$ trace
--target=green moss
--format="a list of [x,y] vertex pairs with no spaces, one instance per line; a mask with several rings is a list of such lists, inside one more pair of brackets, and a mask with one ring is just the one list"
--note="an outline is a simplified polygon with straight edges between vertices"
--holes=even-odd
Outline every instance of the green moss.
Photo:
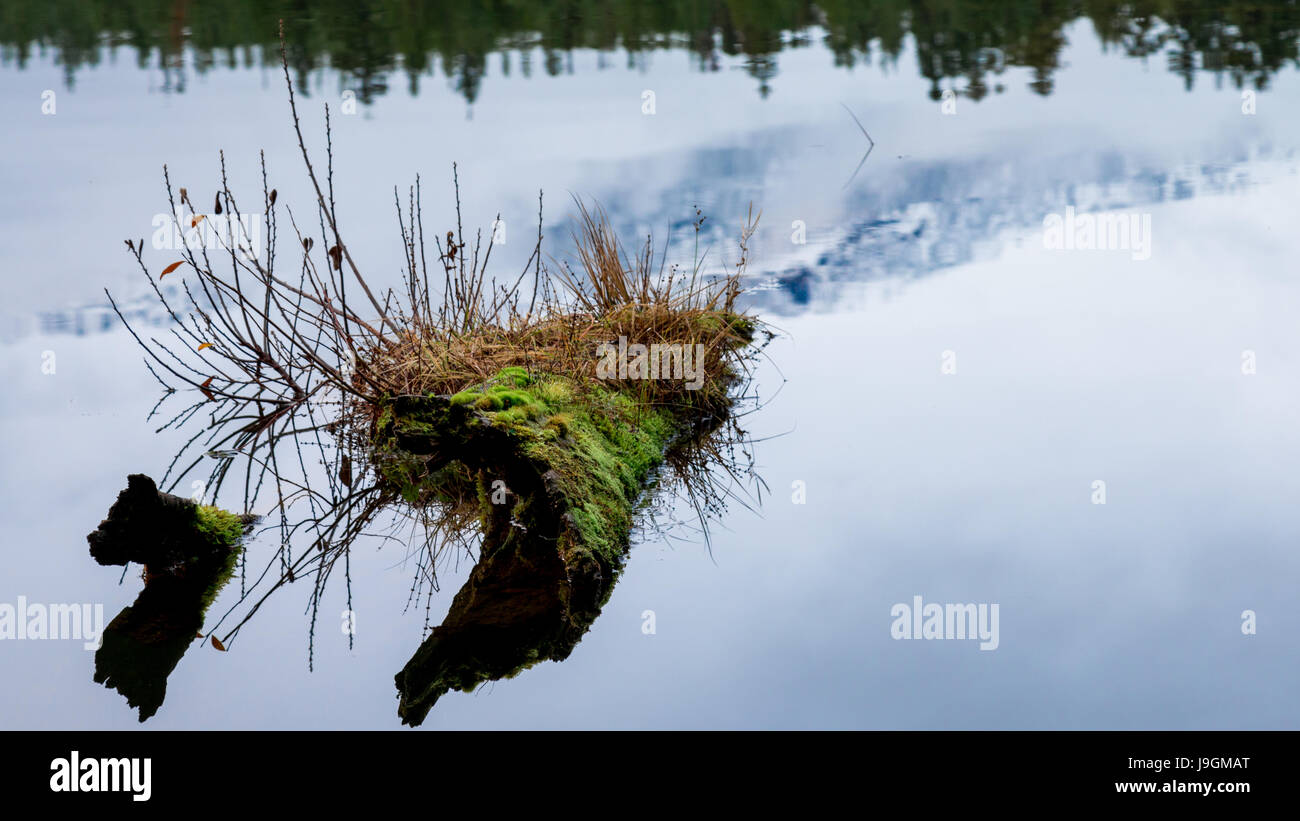
[[416,437],[423,453],[463,447],[480,424],[504,432],[536,476],[548,475],[549,490],[562,508],[554,512],[566,522],[558,544],[566,562],[579,560],[583,553],[596,557],[606,566],[617,566],[625,550],[638,503],[652,475],[678,431],[691,424],[698,410],[688,407],[658,407],[644,404],[634,389],[601,383],[580,385],[562,376],[540,374],[530,377],[523,368],[506,368],[484,383],[452,395],[449,400],[405,398],[394,405],[394,423],[375,432],[380,476],[412,505],[442,500],[484,498],[475,478],[461,465],[458,472],[430,471],[428,464],[437,458],[413,455],[396,443]]
[[[555,488],[565,501],[571,527],[560,545],[563,551],[589,552],[615,564],[625,549],[636,505],[649,474],[660,463],[675,428],[670,411],[639,407],[633,399],[617,391],[594,387],[586,394],[574,399],[536,425],[535,435],[520,440],[525,455],[557,476]],[[567,396],[577,396],[574,386],[567,386]]]
[[200,505],[196,507],[196,528],[214,545],[235,546],[240,542],[244,534],[244,524],[240,517],[214,506]]
[[504,384],[508,384],[518,388],[526,387],[530,384],[531,380],[527,371],[524,367],[512,366],[501,369],[492,380]]
[[557,413],[550,417],[546,423],[546,427],[551,430],[558,436],[564,436],[568,435],[569,426],[572,424],[572,417],[566,413]]
[[757,330],[757,325],[755,319],[751,317],[743,315],[733,315],[729,323],[733,334],[738,340],[738,342],[745,343],[752,342]]
[[535,404],[536,401],[532,395],[525,391],[508,389],[500,386],[491,389],[488,395],[489,396],[499,401],[503,407],[507,408]]
[[205,612],[232,577],[243,549],[241,543],[245,533],[245,524],[239,516],[213,506],[200,505],[195,507],[195,527],[207,540],[220,559],[213,580],[205,589],[200,600],[200,616]]
[[492,415],[492,419],[496,424],[510,428],[524,424],[528,421],[527,416],[521,408],[517,410],[507,410],[496,413]]
[[216,598],[219,593],[233,576],[238,563],[238,559],[243,550],[242,546],[236,545],[229,549],[217,574],[210,585],[206,588],[200,600],[200,615],[204,614]]
[[573,392],[565,382],[558,380],[550,380],[538,384],[533,392],[539,401],[551,406],[557,407],[569,404],[573,401]]

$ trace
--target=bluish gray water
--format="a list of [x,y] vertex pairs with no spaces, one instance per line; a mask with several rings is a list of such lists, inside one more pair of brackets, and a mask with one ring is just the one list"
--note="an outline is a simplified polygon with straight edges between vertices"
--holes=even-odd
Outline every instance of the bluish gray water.
[[[654,51],[629,69],[620,56],[574,48],[572,73],[530,77],[491,70],[472,105],[437,67],[413,95],[395,71],[387,91],[349,115],[333,108],[338,198],[354,256],[383,284],[397,284],[402,259],[391,190],[423,175],[427,226],[451,224],[450,163],[458,162],[467,222],[486,226],[499,211],[509,227],[498,270],[515,271],[528,254],[538,189],[545,190],[547,253],[567,255],[571,192],[600,201],[625,233],[652,231],[689,265],[695,205],[705,212],[710,266],[729,265],[748,204],[763,212],[751,259],[751,305],[782,331],[755,382],[767,405],[748,420],[769,494],[752,511],[736,505],[714,528],[712,543],[639,541],[605,611],[570,658],[438,703],[424,727],[1293,728],[1300,724],[1297,579],[1300,359],[1297,355],[1300,79],[1288,65],[1245,105],[1241,89],[1202,76],[1190,90],[1161,64],[1104,50],[1089,22],[1069,23],[1051,95],[1035,92],[1031,68],[1007,67],[1001,94],[936,102],[909,39],[895,65],[837,69],[821,40],[780,54],[780,74],[764,97],[738,55],[703,73],[686,51]],[[261,149],[283,201],[307,214],[305,182],[277,69],[239,66],[191,74],[182,94],[166,88],[164,72],[121,56],[78,71],[73,87],[51,52],[0,68],[6,150],[0,168],[5,296],[0,309],[0,440],[4,444],[0,602],[103,602],[108,619],[137,594],[138,577],[92,563],[85,542],[130,472],[162,473],[180,440],[145,420],[158,394],[134,341],[104,310],[103,288],[148,312],[147,291],[121,241],[153,235],[152,218],[166,209],[160,172],[210,198],[223,149],[235,189],[257,196]],[[307,673],[307,590],[277,594],[225,654],[196,645],[169,679],[167,701],[146,728],[396,727],[393,676],[422,639],[423,613],[402,613],[411,581],[401,546],[373,544],[352,554],[355,649],[337,627],[345,593],[332,587],[316,635],[315,672]],[[137,727],[121,696],[91,682],[92,656],[78,641],[0,641],[0,727]],[[891,607],[924,602],[998,604],[998,649],[982,652],[975,641],[895,641]],[[1044,217],[1122,213],[1149,224],[1149,252],[1045,248]],[[341,106],[348,78],[314,72],[304,125],[313,149],[322,146],[320,102]],[[444,573],[435,621],[469,568]],[[41,114],[44,90],[55,92],[56,113]],[[1245,610],[1257,614],[1257,633],[1242,634]]]

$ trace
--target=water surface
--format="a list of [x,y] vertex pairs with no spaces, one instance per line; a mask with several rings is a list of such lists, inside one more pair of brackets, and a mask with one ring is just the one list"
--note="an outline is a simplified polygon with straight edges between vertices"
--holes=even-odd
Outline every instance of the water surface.
[[[703,542],[641,539],[609,604],[569,659],[438,703],[425,728],[567,727],[1144,728],[1292,728],[1297,725],[1296,476],[1298,236],[1296,5],[1152,5],[1140,16],[1097,4],[1062,4],[1054,11],[962,3],[751,7],[746,4],[529,4],[478,15],[472,5],[318,4],[288,20],[311,148],[322,147],[323,103],[331,104],[338,196],[356,256],[381,283],[397,284],[402,259],[391,190],[422,174],[428,225],[451,225],[451,162],[458,162],[466,221],[486,226],[499,211],[508,229],[499,269],[514,272],[527,256],[541,188],[547,253],[569,253],[570,192],[599,201],[629,236],[651,232],[687,265],[696,252],[695,208],[709,217],[698,239],[710,265],[728,265],[749,204],[764,213],[752,252],[749,303],[782,332],[756,382],[768,404],[750,419],[760,471],[772,490],[753,511],[735,505]],[[180,441],[146,420],[158,391],[133,340],[105,308],[104,287],[166,332],[121,241],[153,235],[152,219],[166,208],[160,172],[210,198],[223,149],[234,190],[260,188],[259,149],[285,202],[307,214],[304,180],[273,48],[277,4],[101,4],[67,19],[34,4],[11,4],[0,20],[0,104],[6,109],[0,347],[5,545],[0,550],[0,601],[103,602],[109,616],[136,597],[138,579],[92,563],[85,542],[130,472],[162,473]],[[276,596],[226,654],[197,646],[179,663],[151,728],[396,727],[393,676],[422,638],[426,614],[403,611],[412,579],[400,545],[359,547],[351,558],[355,645],[327,618],[316,627],[315,672],[307,673],[306,591]],[[137,727],[123,699],[91,681],[92,655],[70,640],[0,643],[2,727]],[[890,607],[919,595],[926,601],[998,603],[1001,642],[991,653],[968,641],[894,641]],[[1067,210],[1149,216],[1151,253],[1045,249],[1043,218]],[[430,618],[436,622],[470,568],[447,567]],[[334,587],[323,613],[342,611],[346,592]],[[1242,611],[1258,614],[1258,634],[1242,635]],[[1106,505],[1093,504],[1095,480],[1106,482]],[[54,115],[40,113],[44,91],[58,101]],[[44,352],[56,353],[56,373],[41,372]]]

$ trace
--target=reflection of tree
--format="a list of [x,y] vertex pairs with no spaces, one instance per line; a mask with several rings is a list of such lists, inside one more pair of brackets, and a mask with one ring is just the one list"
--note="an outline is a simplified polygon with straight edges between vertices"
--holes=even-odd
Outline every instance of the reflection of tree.
[[470,103],[478,97],[491,53],[518,52],[525,77],[531,72],[531,52],[540,48],[547,74],[571,72],[574,49],[628,50],[630,64],[641,65],[645,54],[657,49],[690,48],[701,70],[718,70],[721,55],[739,57],[765,97],[778,73],[778,53],[804,43],[810,26],[821,26],[837,67],[896,62],[909,32],[915,37],[920,71],[937,100],[946,86],[975,101],[988,94],[988,77],[1014,65],[1031,69],[1031,89],[1049,95],[1065,39],[1064,26],[1081,16],[1088,18],[1104,45],[1134,58],[1167,53],[1168,66],[1190,88],[1198,71],[1209,71],[1239,87],[1265,88],[1272,73],[1297,60],[1300,2],[1288,0],[1273,3],[1091,0],[889,0],[867,3],[850,0],[620,0],[536,0],[521,4],[484,0],[232,0],[222,3],[194,3],[183,0],[91,0],[70,4],[17,0],[0,6],[0,41],[5,61],[25,66],[34,50],[55,49],[70,86],[79,67],[97,65],[108,48],[131,44],[140,64],[163,67],[167,90],[184,91],[184,46],[192,47],[192,72],[256,61],[273,62],[277,20],[284,17],[292,44],[291,64],[303,89],[306,73],[330,65],[365,103],[387,92],[387,74],[403,70],[413,93],[436,64]]
[[1270,77],[1288,63],[1298,61],[1297,34],[1300,30],[1300,4],[1289,2],[1265,4],[1235,3],[1201,5],[1183,2],[1145,2],[1132,4],[1110,1],[1090,6],[1089,13],[1104,44],[1118,47],[1129,56],[1145,57],[1167,49],[1169,69],[1183,78],[1185,87],[1191,89],[1197,69],[1213,72],[1219,83],[1226,75],[1237,89],[1248,85],[1261,89],[1267,87]]
[[943,80],[965,77],[965,89],[953,89],[976,102],[988,94],[986,79],[987,74],[1000,75],[1008,65],[1031,67],[1034,71],[1030,87],[1039,94],[1051,94],[1052,75],[1059,65],[1059,55],[1066,42],[1061,29],[1079,13],[1072,4],[1056,3],[952,2],[911,3],[910,8],[910,31],[915,37],[920,73],[931,81],[930,97],[936,100],[942,98]]

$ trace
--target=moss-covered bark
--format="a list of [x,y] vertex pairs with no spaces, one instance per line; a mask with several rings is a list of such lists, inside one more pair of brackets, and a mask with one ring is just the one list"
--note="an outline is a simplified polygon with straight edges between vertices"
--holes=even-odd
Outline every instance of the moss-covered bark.
[[132,707],[138,707],[141,722],[153,715],[165,700],[166,680],[201,628],[206,610],[232,575],[241,549],[240,543],[252,519],[159,491],[151,478],[139,474],[128,477],[128,487],[122,491],[106,518],[87,538],[92,556],[102,565],[142,564],[145,569],[145,586],[132,605],[123,609],[105,629],[101,646],[96,654],[94,680],[120,692]]
[[481,558],[446,616],[396,678],[401,700],[398,713],[406,724],[420,724],[433,704],[449,689],[470,690],[483,681],[512,676],[541,660],[566,658],[607,601],[626,554],[636,509],[650,476],[678,438],[718,419],[718,408],[688,407],[667,408],[638,404],[636,393],[599,383],[579,386],[564,378],[507,367],[483,385],[451,396],[395,397],[379,413],[374,435],[381,478],[413,505],[477,503],[484,539]]

